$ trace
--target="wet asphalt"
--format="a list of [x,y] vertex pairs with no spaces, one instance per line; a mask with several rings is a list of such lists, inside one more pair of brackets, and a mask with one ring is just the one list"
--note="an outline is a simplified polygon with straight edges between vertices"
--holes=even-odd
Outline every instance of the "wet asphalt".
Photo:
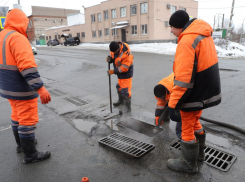
[[[23,154],[18,154],[14,151],[16,146],[10,126],[10,119],[11,109],[7,100],[0,97],[1,118],[0,123],[0,182],[7,182],[18,181],[22,182],[61,181],[81,181],[81,177],[88,177],[91,182],[120,182],[129,181],[135,182],[186,181],[235,181],[239,182],[244,180],[245,163],[244,159],[245,155],[245,135],[230,129],[201,121],[207,132],[207,145],[219,151],[236,157],[235,162],[231,164],[229,170],[225,172],[204,163],[198,163],[199,171],[196,175],[171,171],[166,165],[168,158],[177,158],[181,152],[168,145],[176,139],[175,132],[175,123],[171,121],[163,126],[164,130],[151,137],[145,133],[140,133],[126,128],[118,127],[117,122],[131,120],[126,116],[117,116],[118,108],[113,108],[113,114],[110,113],[109,100],[109,83],[107,74],[108,66],[105,59],[109,52],[104,50],[88,50],[77,47],[49,47],[45,48],[38,48],[38,53],[35,57],[38,64],[38,69],[47,89],[51,94],[52,102],[46,105],[39,104],[39,122],[36,130],[37,150],[51,150],[51,158],[42,162],[26,165],[22,164]],[[168,76],[172,71],[174,56],[134,52],[134,73],[132,91],[132,118],[154,125],[154,114],[156,103],[153,93],[154,86],[164,77]],[[245,99],[245,59],[219,59],[222,90],[222,104],[203,111],[203,117],[234,125],[241,128],[245,128],[244,117]],[[140,141],[155,145],[155,149],[141,158],[135,158],[98,143],[99,139],[116,132]],[[111,79],[113,101],[117,100],[116,86],[117,81],[115,74]]]

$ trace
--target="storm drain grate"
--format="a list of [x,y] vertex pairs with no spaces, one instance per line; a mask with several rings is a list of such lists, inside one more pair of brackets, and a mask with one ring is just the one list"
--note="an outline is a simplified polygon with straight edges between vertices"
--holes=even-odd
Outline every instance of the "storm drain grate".
[[154,145],[139,141],[128,137],[118,133],[114,133],[110,135],[106,137],[105,137],[98,141],[100,143],[115,149],[132,156],[138,158],[143,156],[151,151],[155,149],[155,147]]
[[50,94],[56,96],[61,96],[67,94],[63,92],[56,89],[53,90],[49,91]]
[[[236,156],[230,154],[214,148],[207,145],[206,145],[204,149],[205,155],[205,160],[204,162],[209,165],[220,170],[225,172],[228,171],[237,158]],[[180,150],[181,150],[180,145],[180,140],[178,139],[172,142],[171,142],[169,146],[175,149]]]
[[87,102],[78,97],[67,97],[65,98],[63,99],[67,101],[68,101],[68,102],[73,104],[77,106],[81,106],[87,104]]

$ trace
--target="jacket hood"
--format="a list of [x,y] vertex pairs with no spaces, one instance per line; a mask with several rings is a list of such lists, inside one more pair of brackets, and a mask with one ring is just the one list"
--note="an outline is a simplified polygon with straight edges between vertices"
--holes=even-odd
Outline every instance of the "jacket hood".
[[213,30],[211,26],[206,22],[202,20],[198,19],[194,19],[190,21],[185,25],[184,29],[183,27],[183,32],[180,34],[179,39],[179,41],[182,37],[183,36],[189,34],[195,34],[202,35],[208,37],[212,36],[213,32]]
[[6,17],[5,24],[5,29],[9,29],[14,30],[22,34],[27,37],[27,36],[26,32],[29,21],[29,20],[23,11],[19,9],[12,9],[12,10],[8,12]]

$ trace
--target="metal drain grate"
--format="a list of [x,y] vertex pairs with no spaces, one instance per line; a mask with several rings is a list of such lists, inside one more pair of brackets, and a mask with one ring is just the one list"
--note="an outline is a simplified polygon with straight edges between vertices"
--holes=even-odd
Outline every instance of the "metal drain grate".
[[[233,155],[222,151],[214,148],[207,145],[206,145],[204,149],[205,155],[205,160],[204,162],[209,165],[220,170],[225,172],[228,171],[237,158],[237,157]],[[181,150],[180,145],[180,140],[178,139],[171,142],[169,146],[175,149],[180,150]]]
[[106,137],[105,137],[98,141],[100,143],[115,149],[132,156],[138,158],[143,156],[151,151],[155,149],[155,147],[154,145],[139,141],[128,137],[118,133],[114,133],[110,135]]
[[78,97],[67,97],[65,98],[63,99],[67,101],[68,101],[68,102],[73,104],[77,106],[81,106],[87,104],[87,102]]
[[50,94],[56,96],[61,96],[67,94],[63,92],[56,89],[53,90],[49,91]]

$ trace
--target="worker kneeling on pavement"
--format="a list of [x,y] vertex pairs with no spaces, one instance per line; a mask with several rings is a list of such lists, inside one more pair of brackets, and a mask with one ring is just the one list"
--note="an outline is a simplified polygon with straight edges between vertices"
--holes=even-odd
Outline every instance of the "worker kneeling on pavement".
[[180,111],[171,109],[171,113],[170,113],[169,114],[169,109],[168,104],[170,96],[172,92],[172,89],[174,85],[174,73],[171,73],[169,76],[164,78],[155,86],[154,91],[155,98],[157,99],[157,106],[155,112],[155,125],[158,127],[162,125],[164,123],[162,122],[170,121],[170,114],[171,114],[171,119],[171,120],[176,122],[176,134],[179,139],[181,139],[181,122]]
[[1,97],[8,99],[12,109],[11,120],[12,124],[12,128],[17,145],[17,152],[24,152],[24,163],[28,163],[37,162],[49,158],[51,154],[47,151],[40,152],[36,150],[35,143],[35,129],[39,119],[38,116],[38,98],[39,94],[42,104],[48,104],[51,100],[50,95],[43,85],[43,83],[38,72],[31,46],[27,38],[27,27],[32,28],[27,17],[20,9],[13,9],[8,12],[6,17],[4,30],[0,32],[0,49],[2,53],[0,57],[0,93]]
[[122,113],[131,113],[131,90],[132,86],[133,68],[133,56],[130,51],[129,45],[125,43],[112,41],[109,46],[110,50],[110,56],[107,57],[107,62],[112,63],[113,63],[114,69],[115,70],[109,70],[108,73],[109,75],[114,74],[116,74],[118,78],[118,82],[116,86],[119,98],[117,102],[113,103],[114,106],[118,106],[122,104],[124,104],[124,109],[123,107]]
[[170,109],[170,120],[175,115],[175,110],[180,110],[181,128],[181,139],[180,143],[181,147],[181,157],[178,159],[169,159],[167,163],[168,167],[174,170],[195,173],[198,171],[197,160],[204,161],[205,132],[199,120],[202,113],[202,110],[211,107],[218,105],[221,101],[221,89],[219,71],[218,60],[216,51],[212,36],[213,31],[210,25],[206,22],[202,20],[196,19],[189,20],[189,15],[184,10],[177,10],[170,18],[169,23],[171,27],[171,33],[178,37],[178,41],[173,68],[175,78],[174,79],[174,86],[171,93],[168,105]]

